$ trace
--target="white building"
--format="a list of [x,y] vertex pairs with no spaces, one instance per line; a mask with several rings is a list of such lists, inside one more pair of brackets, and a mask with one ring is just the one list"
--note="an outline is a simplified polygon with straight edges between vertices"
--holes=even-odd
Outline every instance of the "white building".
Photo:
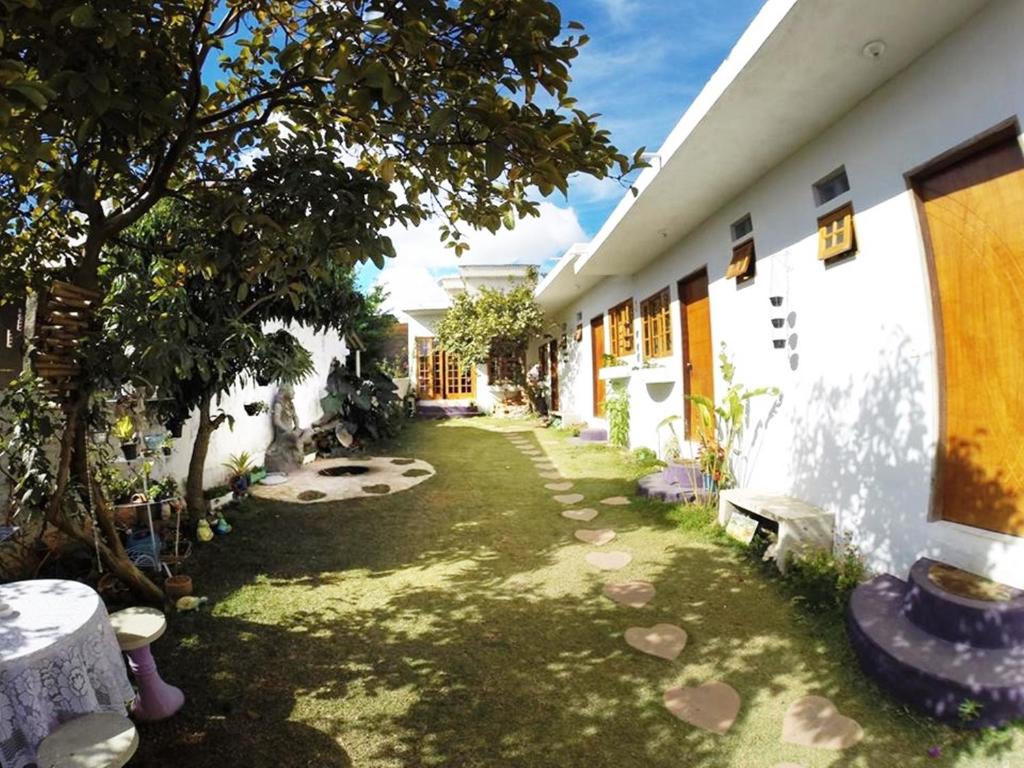
[[1019,117],[1024,108],[1024,0],[769,0],[638,179],[636,197],[626,194],[588,248],[571,250],[537,288],[537,298],[558,330],[558,395],[564,418],[602,427],[603,354],[622,358],[630,400],[632,446],[664,447],[656,426],[667,414],[684,414],[685,393],[723,393],[717,355],[724,342],[744,384],[778,386],[783,398],[754,401],[737,474],[741,485],[799,497],[836,514],[837,538],[849,538],[876,571],[902,575],[923,555],[1024,588],[1024,300],[1024,164]]
[[413,388],[421,405],[461,407],[473,404],[481,411],[491,411],[502,398],[503,389],[495,380],[508,373],[502,366],[512,361],[495,361],[465,370],[454,356],[442,350],[436,339],[437,327],[455,295],[465,292],[474,294],[485,288],[504,290],[528,280],[533,268],[529,265],[460,265],[456,275],[443,277],[438,282],[439,290],[425,285],[419,305],[403,307],[398,313],[400,320],[408,325],[409,370]]

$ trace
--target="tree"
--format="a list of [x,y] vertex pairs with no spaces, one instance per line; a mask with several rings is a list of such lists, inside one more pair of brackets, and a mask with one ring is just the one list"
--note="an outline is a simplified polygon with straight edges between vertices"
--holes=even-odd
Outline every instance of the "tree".
[[466,366],[483,364],[493,358],[513,358],[519,361],[516,383],[522,384],[526,349],[529,342],[543,332],[543,313],[534,300],[536,273],[525,282],[517,284],[504,291],[483,286],[476,295],[465,292],[456,295],[436,329],[440,345]]
[[[306,281],[329,263],[342,268],[369,259],[380,265],[394,250],[381,231],[393,224],[417,224],[436,212],[446,217],[440,234],[458,254],[465,249],[459,228],[464,225],[496,230],[538,210],[526,191],[565,191],[567,176],[578,171],[604,178],[614,166],[623,175],[640,163],[619,153],[592,116],[578,110],[568,92],[570,63],[587,39],[571,21],[564,36],[557,6],[545,0],[424,0],[414,3],[362,0],[329,3],[271,0],[125,0],[101,6],[84,0],[0,2],[0,298],[19,299],[26,284],[40,287],[59,277],[87,290],[99,289],[104,252],[166,197],[192,202],[213,194],[222,225],[260,254],[250,270],[224,278],[240,301],[266,278],[279,287],[269,299],[303,306]],[[64,423],[46,518],[65,529],[73,466],[82,469],[86,411],[93,389],[106,373],[88,353],[95,330],[82,338],[80,372],[63,405]],[[210,275],[234,257],[228,250],[199,258]],[[289,248],[294,236],[320,250],[314,264]],[[270,197],[288,211],[305,210],[308,219],[282,224]],[[159,594],[137,574],[126,574],[151,601]],[[101,529],[110,533],[100,499]]]

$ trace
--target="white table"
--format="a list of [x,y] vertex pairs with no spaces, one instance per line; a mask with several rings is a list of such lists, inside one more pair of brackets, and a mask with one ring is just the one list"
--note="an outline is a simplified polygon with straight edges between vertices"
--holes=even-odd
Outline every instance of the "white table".
[[102,712],[126,713],[126,705],[134,695],[105,607],[95,591],[78,582],[57,580],[36,580],[0,585],[0,603],[7,603],[15,613],[0,620],[0,767],[21,768],[34,763],[38,745],[58,724],[87,713]]

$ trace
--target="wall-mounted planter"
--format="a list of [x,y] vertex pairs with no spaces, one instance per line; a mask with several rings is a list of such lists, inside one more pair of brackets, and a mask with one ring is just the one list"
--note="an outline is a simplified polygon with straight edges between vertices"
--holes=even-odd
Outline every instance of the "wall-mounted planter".
[[669,369],[664,367],[653,367],[651,368],[644,368],[634,371],[634,377],[642,382],[650,384],[655,383],[674,383],[678,377]]
[[600,369],[598,375],[601,380],[610,380],[625,379],[630,377],[634,373],[628,365],[620,365],[618,366],[609,366]]
[[773,345],[775,349],[783,349],[786,344],[786,339],[773,339]]
[[782,305],[783,301],[783,296],[770,296],[769,299],[772,307],[778,307]]
[[773,328],[778,329],[782,328],[785,323],[785,318],[772,318],[771,321]]

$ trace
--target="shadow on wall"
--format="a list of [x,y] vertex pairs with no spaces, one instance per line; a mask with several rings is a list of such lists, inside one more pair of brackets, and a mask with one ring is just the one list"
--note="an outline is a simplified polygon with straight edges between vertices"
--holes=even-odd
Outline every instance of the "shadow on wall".
[[[834,387],[819,380],[812,389],[806,407],[794,421],[791,449],[792,493],[836,512],[837,532],[846,536],[865,557],[871,570],[891,572],[902,578],[916,559],[929,553],[927,524],[930,519],[932,474],[935,463],[935,449],[925,405],[930,395],[922,378],[920,361],[910,353],[910,342],[904,338],[889,347],[876,368],[857,381]],[[1000,473],[977,462],[977,445],[963,440],[938,461],[947,477],[957,478],[966,492],[959,494],[958,507],[966,514],[980,516],[1000,515],[1016,508],[1014,496],[1002,481]],[[994,566],[994,548],[987,553],[987,565]]]

